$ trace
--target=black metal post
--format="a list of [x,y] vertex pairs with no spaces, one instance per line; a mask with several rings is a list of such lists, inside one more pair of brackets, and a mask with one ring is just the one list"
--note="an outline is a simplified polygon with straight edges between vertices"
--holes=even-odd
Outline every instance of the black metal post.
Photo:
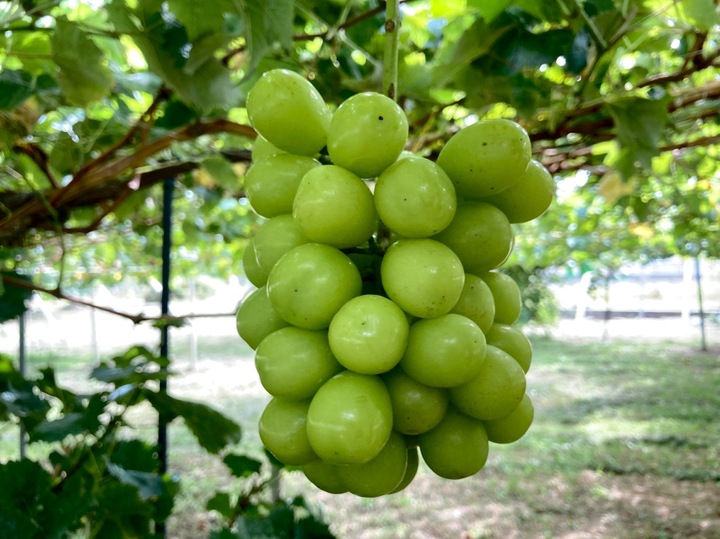
[[[161,307],[161,315],[169,315],[171,259],[172,235],[172,210],[175,178],[165,178],[163,185],[163,211],[162,216],[163,238],[162,242]],[[162,416],[158,418],[158,448],[159,468],[160,474],[168,471],[168,425]],[[169,357],[169,327],[163,323],[160,328],[160,356]],[[157,522],[156,527],[156,533],[161,537],[165,537],[165,522]],[[167,392],[167,380],[160,380],[160,392]]]
[[[21,375],[24,379],[26,376],[26,334],[25,313],[19,315],[18,320],[19,339],[18,362],[18,368]],[[23,423],[20,424],[19,441],[19,455],[21,459],[24,459],[26,455],[26,433]]]

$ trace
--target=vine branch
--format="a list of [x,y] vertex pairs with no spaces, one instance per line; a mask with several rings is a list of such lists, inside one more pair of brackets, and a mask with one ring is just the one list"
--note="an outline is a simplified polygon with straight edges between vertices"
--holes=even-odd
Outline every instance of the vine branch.
[[385,40],[383,67],[383,93],[395,101],[397,101],[398,93],[398,73],[399,51],[399,31],[401,26],[399,4],[399,0],[388,0],[386,3]]

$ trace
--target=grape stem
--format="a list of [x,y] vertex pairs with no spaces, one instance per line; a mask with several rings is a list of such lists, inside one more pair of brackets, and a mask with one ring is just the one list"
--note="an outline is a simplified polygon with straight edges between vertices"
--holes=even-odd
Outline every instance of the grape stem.
[[401,24],[399,14],[399,0],[386,0],[386,7],[385,38],[385,43],[383,67],[383,93],[395,101],[397,101],[398,93],[398,68],[399,46],[399,30]]

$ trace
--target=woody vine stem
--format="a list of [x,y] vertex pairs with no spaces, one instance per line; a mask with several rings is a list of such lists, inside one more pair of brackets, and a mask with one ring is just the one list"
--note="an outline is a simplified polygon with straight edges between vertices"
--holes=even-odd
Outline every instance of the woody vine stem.
[[383,64],[383,93],[395,101],[397,101],[398,91],[398,68],[399,46],[399,32],[401,23],[400,19],[399,4],[399,0],[387,0],[386,5],[385,40],[385,44]]

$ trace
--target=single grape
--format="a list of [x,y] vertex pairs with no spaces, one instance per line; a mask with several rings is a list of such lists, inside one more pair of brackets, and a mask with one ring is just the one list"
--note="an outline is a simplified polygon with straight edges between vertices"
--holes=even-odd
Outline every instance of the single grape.
[[296,326],[311,329],[327,328],[335,315],[344,304],[361,293],[362,281],[359,271],[349,258],[339,250],[329,246],[315,243],[308,243],[294,248],[286,253],[275,265],[269,275],[267,285],[268,294],[273,308],[281,318]]
[[446,172],[455,185],[458,195],[467,199],[486,197],[500,193],[519,182],[531,158],[531,144],[527,132],[518,124],[508,119],[486,119],[464,128],[452,136],[441,150],[437,162]]
[[259,422],[259,434],[264,446],[282,463],[295,466],[302,465],[315,461],[318,457],[311,448],[307,435],[306,422],[310,400],[299,401],[273,398],[266,406],[261,415]]
[[266,288],[264,286],[253,291],[242,303],[236,314],[236,326],[239,336],[254,350],[267,335],[288,325],[288,323],[281,319],[273,309],[268,296]]
[[339,494],[346,493],[348,490],[344,484],[340,475],[339,470],[341,466],[331,464],[322,460],[317,460],[305,465],[301,468],[306,478],[318,488],[326,492],[333,494]]
[[318,456],[325,461],[334,464],[360,464],[365,463],[376,457],[384,447],[390,436],[392,429],[392,407],[389,395],[383,383],[377,376],[360,374],[345,370],[332,378],[319,389],[313,398],[308,412],[307,431],[311,445]]
[[496,347],[488,345],[485,359],[477,376],[464,384],[450,389],[450,402],[460,411],[474,418],[484,420],[493,420],[508,414],[521,402],[526,389],[526,381],[524,372],[520,366],[510,355]]
[[375,204],[379,217],[387,227],[406,238],[418,238],[430,236],[438,233],[448,226],[454,216],[457,205],[454,186],[447,175],[436,163],[421,157],[404,157],[383,171],[378,178],[374,190]]
[[294,400],[310,399],[322,385],[333,376],[342,371],[342,366],[336,361],[329,347],[326,330],[310,330],[289,326],[271,333],[258,346],[255,356],[255,364],[261,383],[268,393],[274,396]]
[[526,374],[529,370],[532,359],[532,346],[529,340],[520,329],[514,327],[506,324],[497,323],[492,325],[488,332],[486,332],[487,343],[503,350],[515,359]]
[[320,162],[310,157],[282,153],[277,155],[272,155],[255,161],[246,174],[244,180],[245,194],[256,213],[267,218],[283,214],[288,214],[292,213],[293,202],[301,180],[305,173],[314,168],[320,166]]
[[472,379],[479,373],[484,361],[486,344],[485,336],[477,325],[469,318],[456,314],[449,314],[436,318],[415,321],[410,328],[406,352],[400,363],[403,370],[412,378],[424,385],[446,388],[460,385]]
[[264,73],[248,93],[246,105],[248,116],[252,125],[262,137],[281,150],[297,155],[314,156],[326,145],[328,129],[332,115],[318,91],[309,81],[297,73],[284,69],[274,69]]
[[522,311],[522,301],[520,288],[514,280],[507,274],[496,271],[484,273],[479,276],[486,282],[492,293],[495,305],[495,314],[494,323],[511,325],[517,321]]
[[520,439],[529,430],[534,418],[534,408],[529,396],[525,394],[519,405],[508,414],[500,418],[484,422],[488,437],[491,442],[505,444],[512,443]]
[[424,461],[435,474],[446,479],[460,479],[474,475],[482,469],[487,460],[489,449],[487,434],[481,421],[472,418],[450,408],[444,419],[433,429],[419,436],[419,447]]
[[252,161],[256,162],[266,157],[283,153],[287,153],[273,145],[260,135],[258,135],[253,144],[251,153]]
[[514,244],[514,235],[510,224],[503,212],[486,202],[466,202],[459,205],[453,220],[435,239],[450,247],[459,257],[467,273],[478,274],[499,267],[507,260]]
[[308,243],[308,239],[302,232],[295,222],[291,214],[284,214],[271,218],[262,224],[254,236],[253,241],[257,261],[263,272],[269,273],[280,258],[294,247]]
[[485,200],[502,210],[508,218],[510,223],[521,223],[530,221],[539,217],[548,209],[554,197],[555,189],[555,183],[549,171],[539,162],[535,160],[531,160],[526,170],[522,175],[518,183],[496,195],[486,198]]
[[406,143],[408,135],[408,122],[403,110],[391,99],[379,93],[365,92],[351,97],[344,101],[334,113],[328,131],[327,142],[328,152],[333,163],[346,169],[363,178],[371,178],[378,175],[398,158]]
[[350,493],[364,497],[377,497],[391,493],[399,486],[405,475],[408,462],[408,450],[402,435],[392,431],[387,442],[378,455],[366,463],[339,467],[338,470],[340,478]]
[[363,374],[377,374],[389,371],[399,362],[405,350],[409,328],[408,321],[405,314],[397,305],[387,298],[376,295],[361,295],[350,300],[341,308],[332,320],[329,327],[329,338],[330,346],[337,359],[345,368]]
[[243,270],[248,280],[255,286],[259,288],[265,286],[268,277],[269,271],[265,271],[258,263],[256,254],[254,238],[250,238],[247,243],[243,255],[242,262]]
[[398,367],[382,376],[391,399],[393,412],[393,428],[402,434],[416,435],[434,428],[442,419],[447,411],[449,399],[447,390],[422,384],[411,377]]
[[491,290],[488,286],[480,277],[470,274],[466,274],[464,287],[459,300],[450,312],[465,316],[475,322],[481,330],[485,333],[489,330],[493,322],[495,315],[495,308],[494,301]]
[[372,194],[366,183],[354,174],[338,166],[332,165],[325,165],[308,171],[300,182],[294,199],[292,212],[296,222],[305,235],[312,241],[340,248],[352,247],[365,243],[377,228],[378,221]]
[[441,243],[431,239],[406,239],[395,242],[386,252],[381,264],[381,280],[387,295],[405,311],[412,315],[423,318],[432,318],[447,314],[457,302],[463,289],[465,274],[461,261],[451,249]]

